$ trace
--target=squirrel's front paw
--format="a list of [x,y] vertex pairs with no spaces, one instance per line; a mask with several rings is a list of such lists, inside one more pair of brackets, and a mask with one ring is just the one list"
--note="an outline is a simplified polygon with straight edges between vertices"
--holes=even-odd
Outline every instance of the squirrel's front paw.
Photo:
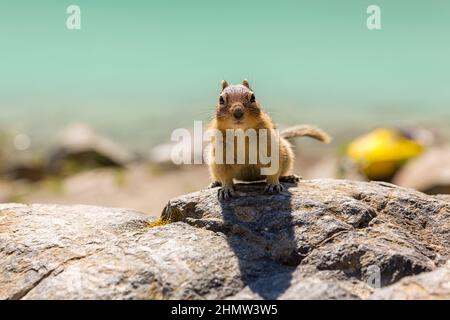
[[228,200],[234,196],[235,194],[233,188],[227,187],[223,187],[218,190],[218,196],[219,200]]
[[265,193],[273,194],[277,194],[283,191],[284,191],[284,187],[279,183],[275,184],[268,184],[265,189]]

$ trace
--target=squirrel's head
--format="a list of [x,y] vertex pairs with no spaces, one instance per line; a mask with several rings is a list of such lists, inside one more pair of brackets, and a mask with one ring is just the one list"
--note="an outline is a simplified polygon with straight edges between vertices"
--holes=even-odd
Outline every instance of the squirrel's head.
[[227,81],[222,80],[222,91],[220,95],[216,111],[216,120],[225,128],[253,128],[256,121],[258,120],[261,110],[254,93],[251,89],[248,81],[245,79],[242,84],[236,85],[229,85]]

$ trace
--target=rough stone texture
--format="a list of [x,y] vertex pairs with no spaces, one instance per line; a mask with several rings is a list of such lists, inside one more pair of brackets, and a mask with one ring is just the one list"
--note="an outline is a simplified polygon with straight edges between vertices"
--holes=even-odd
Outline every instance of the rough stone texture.
[[[128,210],[81,206],[23,205],[8,204],[0,206],[0,298],[17,299],[53,298],[74,299],[279,299],[352,299],[380,297],[418,298],[417,294],[404,288],[404,281],[427,282],[429,297],[449,297],[448,272],[439,271],[450,255],[450,203],[446,197],[435,197],[385,183],[371,183],[324,179],[301,181],[298,186],[287,185],[287,191],[278,195],[263,195],[264,185],[237,185],[238,197],[229,202],[220,203],[217,199],[217,188],[200,191],[171,200],[162,213],[162,221],[174,223],[153,227],[148,226],[149,216]],[[384,289],[372,289],[374,275]]]
[[370,299],[389,299],[387,300],[414,299],[420,300],[429,299],[441,299],[450,300],[450,261],[448,261],[446,265],[440,267],[434,271],[416,276],[406,277],[393,285],[382,289],[375,293]]

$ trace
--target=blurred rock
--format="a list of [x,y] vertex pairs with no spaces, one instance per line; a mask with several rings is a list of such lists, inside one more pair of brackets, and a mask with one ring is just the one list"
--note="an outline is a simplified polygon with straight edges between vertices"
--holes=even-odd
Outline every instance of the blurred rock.
[[406,127],[401,127],[395,128],[405,137],[411,140],[417,141],[417,142],[426,147],[430,147],[442,141],[442,137],[440,136],[439,131],[433,129],[421,127],[408,126]]
[[28,182],[36,182],[41,180],[45,177],[46,171],[44,157],[38,152],[30,150],[31,142],[29,136],[23,133],[18,134],[4,134],[2,138],[0,133],[0,173],[4,178],[12,180],[24,180]]
[[25,197],[24,201],[35,203],[84,204],[131,208],[157,216],[170,198],[203,188],[209,184],[209,174],[206,166],[197,166],[183,167],[178,170],[164,172],[156,171],[153,167],[146,164],[131,163],[125,169],[117,168],[101,168],[80,172],[63,179],[52,179],[45,181]]
[[25,161],[22,159],[16,159],[13,163],[7,164],[4,169],[4,177],[11,180],[25,180],[31,182],[36,182],[42,180],[46,175],[46,171],[45,167],[43,163],[38,161]]
[[316,154],[312,156],[308,154],[307,155],[303,154],[300,149],[300,152],[296,155],[293,172],[297,173],[305,179],[332,178],[337,178],[339,171],[339,160],[337,156],[333,154],[325,153],[320,154]]
[[2,181],[0,181],[0,203],[6,202],[10,198],[11,192],[11,186],[9,183]]
[[69,126],[58,135],[57,140],[51,152],[48,166],[51,173],[59,173],[62,171],[71,171],[76,172],[86,168],[90,169],[94,168],[111,166],[122,167],[134,160],[135,156],[108,138],[99,134],[92,128],[86,124],[78,123]]
[[429,194],[437,194],[441,193],[448,194],[450,193],[450,145],[440,147],[435,147],[428,150],[422,155],[417,158],[410,161],[397,173],[393,179],[393,183],[402,186],[416,189]]
[[444,296],[450,292],[446,278],[425,273],[439,268],[450,257],[450,202],[386,183],[370,183],[320,179],[302,181],[298,186],[286,184],[287,191],[277,195],[265,195],[261,184],[237,185],[238,196],[227,203],[217,201],[217,188],[204,190],[172,199],[164,210],[159,221],[152,221],[145,215],[129,210],[82,206],[28,205],[12,204],[0,205],[0,293],[2,299],[221,299],[225,298],[302,299],[353,299],[366,298],[380,290],[371,286],[378,283],[383,287],[391,285],[408,276],[420,274],[434,278],[432,285],[443,289],[438,293]]
[[6,134],[1,129],[0,132],[0,174],[3,170],[3,168],[5,159],[6,141],[7,141]]
[[[157,145],[153,147],[150,151],[148,155],[148,160],[152,163],[157,165],[163,169],[173,169],[181,167],[173,161],[172,154],[175,147],[179,150],[184,149],[189,156],[190,161],[187,163],[180,163],[183,164],[194,164],[194,160],[197,156],[198,159],[203,159],[203,150],[209,146],[207,142],[202,141],[202,150],[195,150],[193,141],[189,140],[184,140],[177,142],[169,142]],[[191,137],[195,136],[191,131]]]
[[170,170],[179,168],[172,160],[172,149],[175,147],[176,143],[165,143],[158,145],[154,146],[148,153],[148,159],[151,163],[156,165],[160,168],[164,170]]

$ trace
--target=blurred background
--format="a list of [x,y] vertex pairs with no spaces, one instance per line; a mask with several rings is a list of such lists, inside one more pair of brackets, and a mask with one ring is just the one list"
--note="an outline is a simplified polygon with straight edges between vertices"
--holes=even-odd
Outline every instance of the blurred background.
[[[171,197],[203,188],[209,183],[206,165],[174,166],[170,161],[170,133],[177,128],[192,128],[195,120],[208,121],[213,114],[222,78],[237,84],[247,77],[261,104],[281,127],[303,123],[317,124],[335,137],[331,145],[323,145],[306,139],[294,141],[298,155],[295,172],[306,178],[345,178],[363,180],[384,180],[429,193],[450,193],[450,40],[450,2],[442,0],[422,1],[249,1],[60,1],[18,1],[0,2],[0,202],[20,202],[79,203],[133,208],[156,216]],[[81,30],[67,30],[67,6],[75,4],[81,8]],[[381,30],[367,30],[367,6],[375,4],[381,8]]]

